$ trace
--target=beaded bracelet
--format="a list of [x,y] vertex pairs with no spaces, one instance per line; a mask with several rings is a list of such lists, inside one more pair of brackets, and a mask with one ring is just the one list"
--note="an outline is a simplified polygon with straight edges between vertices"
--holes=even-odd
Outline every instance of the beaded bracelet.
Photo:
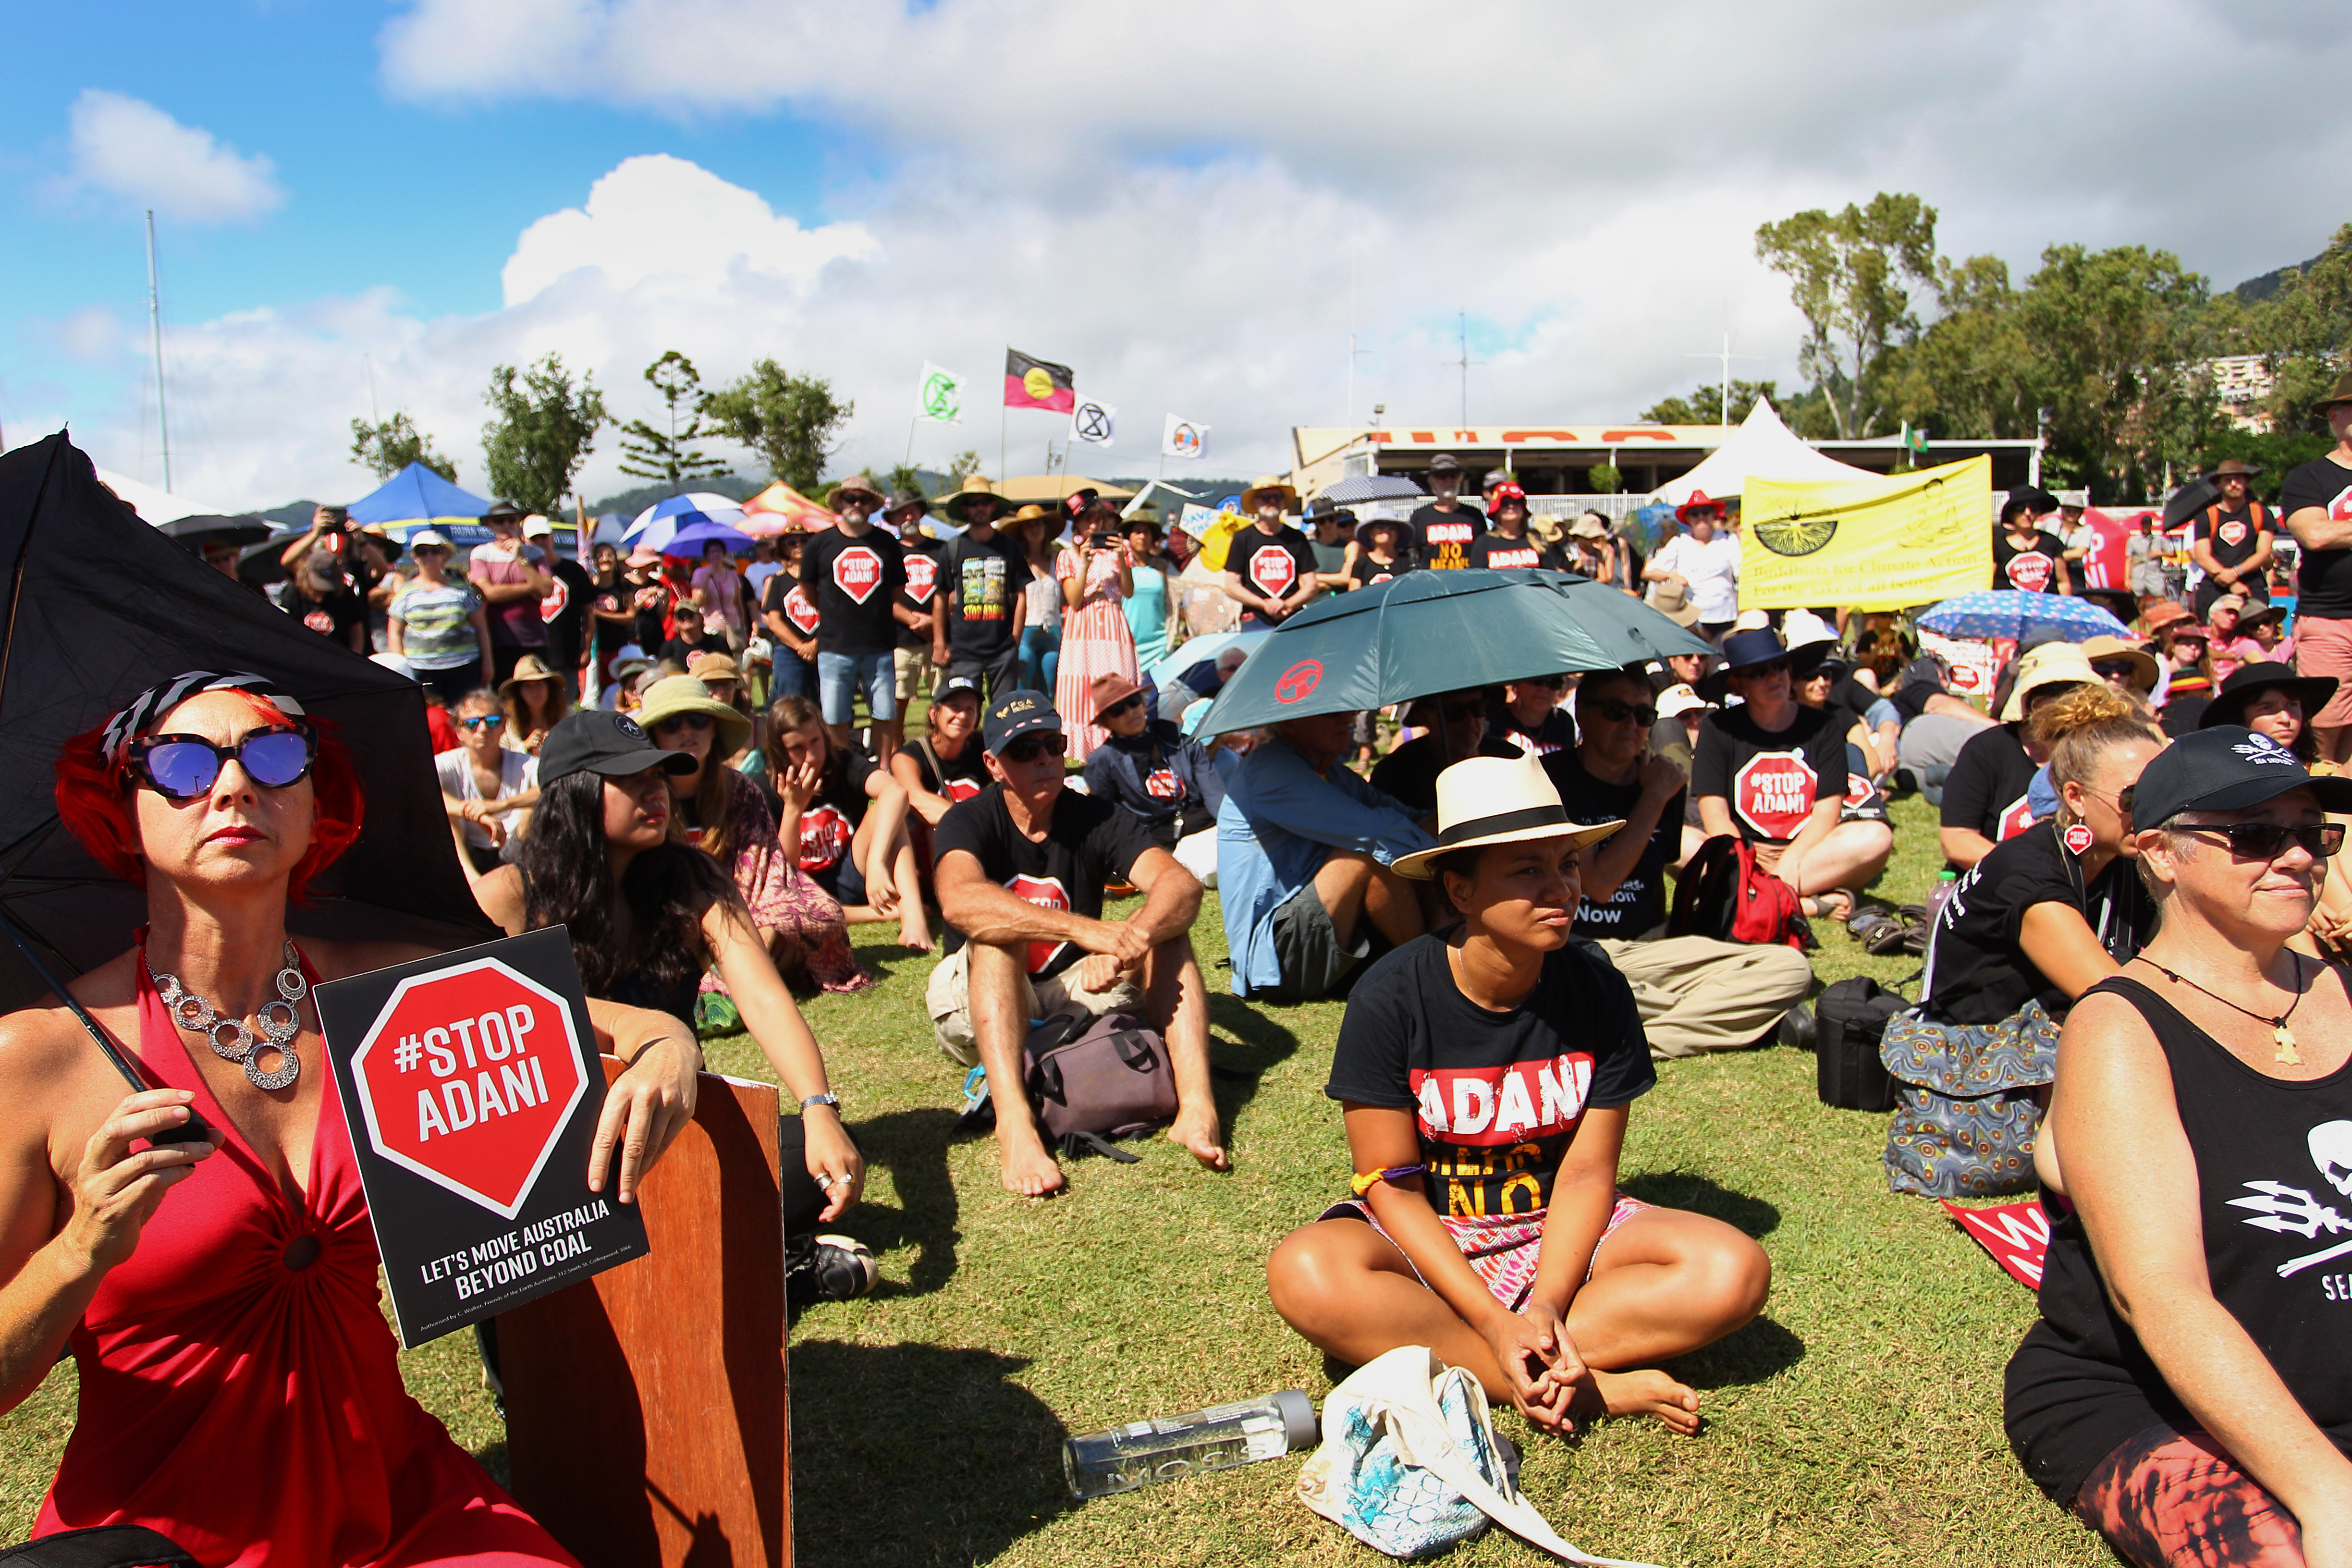
[[1375,1185],[1382,1182],[1392,1182],[1424,1173],[1426,1170],[1425,1164],[1414,1164],[1387,1168],[1376,1172],[1354,1174],[1350,1184],[1351,1191],[1357,1197],[1362,1197]]

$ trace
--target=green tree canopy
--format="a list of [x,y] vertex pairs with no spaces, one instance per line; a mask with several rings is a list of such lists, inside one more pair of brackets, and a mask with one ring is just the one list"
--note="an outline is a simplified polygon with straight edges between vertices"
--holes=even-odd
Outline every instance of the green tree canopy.
[[688,480],[730,472],[730,465],[696,448],[692,443],[720,433],[719,428],[703,424],[701,379],[690,359],[673,348],[646,368],[644,377],[663,397],[666,412],[663,428],[641,418],[622,426],[623,472],[668,484],[672,494],[678,493]]
[[1809,322],[1800,365],[1827,396],[1837,435],[1846,439],[1868,437],[1888,422],[1877,372],[1888,350],[1916,340],[1920,328],[1905,279],[1932,288],[1937,279],[1935,247],[1936,211],[1914,195],[1880,193],[1864,207],[1850,204],[1838,215],[1814,208],[1758,228],[1755,249],[1760,261],[1790,279],[1792,300]]
[[542,361],[520,370],[507,364],[495,365],[484,398],[495,416],[483,426],[482,437],[490,484],[496,494],[534,512],[551,513],[559,509],[601,427],[610,420],[601,393],[593,385],[593,373],[583,373],[576,388],[559,354],[550,353]]
[[[1688,395],[1665,398],[1643,413],[1642,420],[1664,425],[1715,425],[1722,416],[1724,405],[1721,384],[1702,384]],[[1778,406],[1780,397],[1775,381],[1751,382],[1735,378],[1729,383],[1728,420],[1735,425],[1744,420],[1759,399]]]
[[353,459],[371,469],[380,480],[388,479],[417,461],[449,482],[457,482],[457,469],[454,462],[435,451],[429,437],[416,430],[406,411],[399,411],[377,424],[355,418],[351,421]]
[[837,447],[839,431],[854,413],[854,403],[836,399],[826,378],[792,375],[771,358],[756,361],[750,374],[703,396],[700,407],[716,431],[760,454],[773,478],[806,495],[814,493],[827,458]]

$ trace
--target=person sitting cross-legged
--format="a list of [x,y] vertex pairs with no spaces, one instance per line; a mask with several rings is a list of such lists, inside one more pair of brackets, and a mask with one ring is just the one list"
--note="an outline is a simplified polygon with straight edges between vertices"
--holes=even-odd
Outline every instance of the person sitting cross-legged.
[[1440,776],[1440,847],[1402,858],[1404,875],[1437,879],[1462,924],[1413,941],[1379,961],[1356,986],[1341,1025],[1327,1095],[1340,1101],[1355,1173],[1352,1194],[1280,1243],[1267,1267],[1273,1305],[1297,1331],[1338,1360],[1360,1365],[1397,1346],[1423,1345],[1477,1376],[1492,1398],[1507,1399],[1540,1431],[1563,1435],[1593,1415],[1648,1414],[1685,1436],[1699,1430],[1698,1395],[1657,1364],[1727,1336],[1757,1317],[1769,1290],[1770,1261],[1755,1241],[1718,1219],[1649,1205],[1618,1190],[1619,1165],[1631,1103],[1656,1082],[1633,994],[1598,949],[1570,934],[1585,849],[1624,824],[1573,825],[1538,763],[1527,757],[1465,760]]
[[[1232,770],[1218,814],[1220,897],[1233,968],[1232,990],[1237,995],[1280,1003],[1307,1001],[1328,994],[1371,953],[1371,933],[1399,947],[1427,929],[1416,888],[1391,868],[1396,858],[1427,848],[1434,842],[1413,813],[1339,764],[1351,746],[1352,714],[1338,712],[1286,720]],[[1484,709],[1466,722],[1475,737]]]
[[1636,668],[1585,675],[1577,691],[1578,746],[1540,758],[1572,822],[1588,825],[1622,821],[1623,828],[1585,852],[1574,934],[1593,940],[1633,988],[1652,1055],[1673,1058],[1752,1045],[1769,1038],[1786,1014],[1801,1004],[1812,984],[1812,968],[1802,952],[1783,945],[1730,942],[1700,936],[1663,937],[1667,908],[1666,867],[1680,858],[1686,781],[1676,763],[1647,751],[1658,711],[1651,703],[1648,682]]
[[[943,1050],[961,1066],[986,1068],[1006,1188],[1026,1196],[1045,1196],[1066,1184],[1059,1164],[1043,1142],[1024,1093],[1023,1050],[1031,1020],[1063,1013],[1135,1012],[1164,1034],[1180,1105],[1168,1136],[1213,1170],[1227,1167],[1211,1086],[1205,986],[1188,935],[1203,893],[1199,882],[1152,840],[1140,819],[1115,803],[1065,789],[1066,737],[1053,702],[1036,690],[1014,690],[988,707],[982,728],[990,787],[950,809],[936,826],[934,880],[948,929],[944,957],[928,982],[927,1005]],[[1102,919],[1103,889],[1112,879],[1127,879],[1145,894],[1142,907],[1122,919]]]

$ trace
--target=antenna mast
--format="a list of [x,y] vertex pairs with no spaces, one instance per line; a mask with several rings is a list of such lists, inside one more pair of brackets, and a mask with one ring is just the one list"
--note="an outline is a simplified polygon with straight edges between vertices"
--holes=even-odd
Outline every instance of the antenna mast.
[[154,215],[152,208],[146,210],[146,245],[151,320],[151,332],[157,379],[158,416],[163,473],[163,489],[168,492],[172,488],[171,463],[163,380],[163,360],[161,342],[160,305],[157,274]]

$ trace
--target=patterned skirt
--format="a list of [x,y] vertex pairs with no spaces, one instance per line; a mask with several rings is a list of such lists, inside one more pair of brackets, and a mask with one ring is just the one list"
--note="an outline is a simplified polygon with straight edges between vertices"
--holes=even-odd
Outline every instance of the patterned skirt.
[[[1537,1210],[1527,1214],[1470,1216],[1439,1215],[1450,1237],[1495,1298],[1508,1310],[1517,1312],[1526,1304],[1536,1279],[1547,1210]],[[1654,1205],[1619,1192],[1594,1252],[1628,1219]],[[1318,1218],[1360,1218],[1394,1245],[1367,1203],[1351,1197],[1332,1205]],[[1424,1286],[1426,1282],[1406,1254],[1407,1264]],[[1585,1279],[1591,1277],[1590,1263]]]
[[1066,613],[1056,679],[1055,705],[1063,719],[1071,759],[1081,762],[1103,743],[1106,731],[1091,721],[1090,689],[1093,681],[1103,673],[1115,672],[1139,685],[1140,678],[1134,642],[1120,601],[1098,597]]

